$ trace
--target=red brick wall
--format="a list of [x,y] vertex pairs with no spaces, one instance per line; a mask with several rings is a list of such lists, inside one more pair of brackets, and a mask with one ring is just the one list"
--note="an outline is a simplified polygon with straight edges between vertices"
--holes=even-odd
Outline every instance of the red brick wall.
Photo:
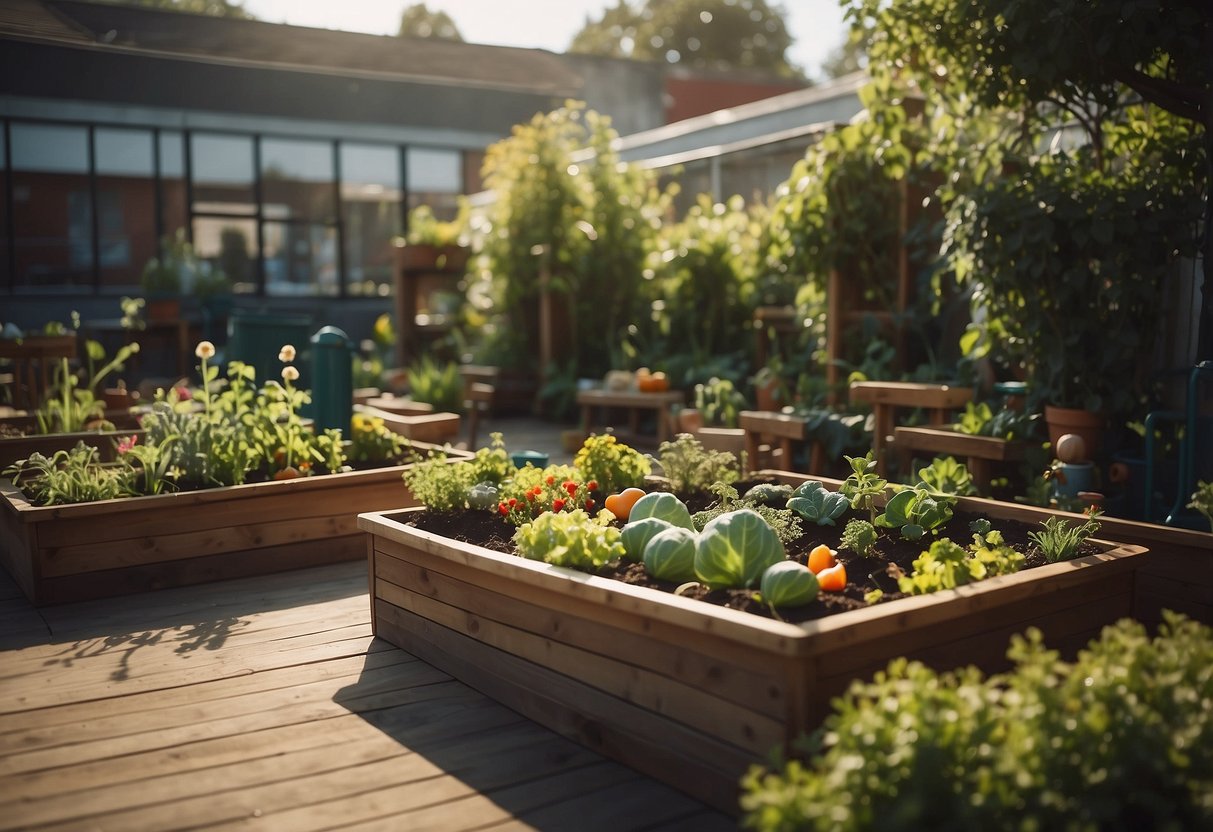
[[666,124],[717,110],[755,101],[804,88],[804,83],[773,81],[756,82],[701,78],[679,78],[666,76],[665,85],[667,104],[665,110]]

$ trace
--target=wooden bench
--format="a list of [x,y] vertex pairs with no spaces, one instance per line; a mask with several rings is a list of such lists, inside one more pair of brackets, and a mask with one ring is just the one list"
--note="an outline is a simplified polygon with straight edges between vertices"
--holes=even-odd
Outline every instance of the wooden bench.
[[593,412],[596,408],[603,411],[614,408],[626,410],[628,414],[629,437],[639,437],[640,412],[647,410],[655,411],[656,417],[656,440],[658,444],[671,438],[671,406],[685,402],[682,391],[647,392],[592,389],[579,391],[576,399],[581,408],[581,424],[583,432],[588,436],[591,430]]
[[[792,470],[793,442],[807,442],[806,422],[802,417],[770,411],[742,411],[739,420],[740,427],[744,430],[747,464],[753,470],[764,468],[775,468],[783,470]],[[820,472],[824,470],[824,450],[820,442],[812,441],[810,445],[809,472]],[[773,458],[777,450],[779,460]]]
[[964,458],[966,466],[976,487],[984,494],[988,494],[994,463],[1021,461],[1024,457],[1029,444],[1021,440],[1009,440],[993,437],[962,434],[951,427],[899,427],[894,429],[894,446],[900,455],[903,470],[908,470],[912,451],[921,451],[936,455],[948,455]]
[[877,473],[886,477],[888,472],[887,445],[894,441],[895,411],[897,407],[920,408],[928,410],[930,425],[941,426],[951,421],[951,411],[960,408],[973,399],[973,388],[948,385],[906,382],[868,381],[850,384],[850,398],[852,403],[865,403],[873,406],[874,424],[873,449],[877,463]]

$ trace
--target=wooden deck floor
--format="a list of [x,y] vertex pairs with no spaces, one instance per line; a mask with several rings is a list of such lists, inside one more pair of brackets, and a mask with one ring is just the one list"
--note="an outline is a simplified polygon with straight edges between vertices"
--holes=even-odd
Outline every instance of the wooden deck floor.
[[91,829],[118,830],[214,829],[554,830],[729,829],[735,824],[683,795],[539,727],[401,650],[370,636],[364,565],[351,564],[35,611],[0,571],[0,829]]

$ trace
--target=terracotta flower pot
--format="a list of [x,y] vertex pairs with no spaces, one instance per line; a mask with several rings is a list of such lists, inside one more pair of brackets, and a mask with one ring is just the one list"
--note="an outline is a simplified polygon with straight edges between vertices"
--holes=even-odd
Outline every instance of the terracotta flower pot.
[[1063,408],[1045,405],[1045,418],[1051,444],[1055,447],[1063,435],[1071,433],[1081,436],[1084,442],[1088,459],[1097,459],[1105,424],[1103,415],[1080,409]]

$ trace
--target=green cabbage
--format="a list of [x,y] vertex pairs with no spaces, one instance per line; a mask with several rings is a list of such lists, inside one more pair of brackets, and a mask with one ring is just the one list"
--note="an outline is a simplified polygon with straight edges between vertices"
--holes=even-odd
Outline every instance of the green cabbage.
[[828,491],[820,481],[807,481],[795,490],[791,499],[787,501],[786,507],[804,519],[819,525],[835,525],[834,521],[848,509],[849,501],[840,493]]
[[697,533],[684,528],[671,526],[657,534],[649,541],[644,550],[643,557],[645,568],[654,578],[678,583],[695,580],[696,576],[694,567]]
[[639,520],[630,521],[622,530],[621,539],[628,559],[639,563],[643,558],[646,546],[651,539],[660,532],[676,526],[662,519],[650,517]]
[[756,587],[765,569],[785,558],[784,548],[776,533],[759,514],[750,509],[742,509],[717,516],[706,524],[697,541],[694,567],[699,580],[711,588]]
[[674,526],[694,530],[689,511],[683,502],[670,492],[651,492],[637,500],[633,506],[629,515],[629,523],[648,518],[655,518],[663,520]]
[[804,606],[816,599],[819,591],[819,584],[816,576],[805,566],[795,561],[785,560],[766,569],[761,578],[760,591],[764,601],[774,607],[793,607]]

